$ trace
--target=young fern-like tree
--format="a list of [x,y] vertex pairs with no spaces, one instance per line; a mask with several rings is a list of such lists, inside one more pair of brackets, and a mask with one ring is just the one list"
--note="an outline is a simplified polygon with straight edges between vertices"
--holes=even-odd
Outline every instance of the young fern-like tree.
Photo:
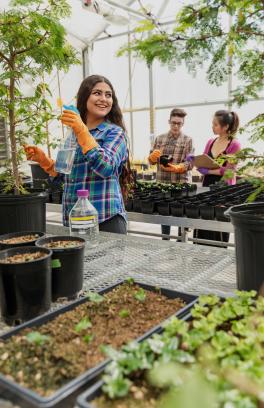
[[[227,81],[229,73],[233,72],[241,83],[232,92],[232,102],[240,106],[246,103],[252,98],[257,99],[263,90],[264,86],[264,0],[200,0],[187,4],[181,8],[175,19],[174,25],[167,28],[161,26],[155,16],[145,8],[143,0],[137,0],[146,16],[146,20],[140,22],[136,30],[137,34],[131,43],[121,48],[117,54],[121,55],[126,52],[131,52],[144,59],[149,66],[156,59],[171,69],[175,69],[180,64],[184,63],[189,72],[193,73],[206,64],[207,68],[207,79],[210,84],[220,85]],[[252,149],[242,149],[232,160],[243,165],[238,172],[251,181],[256,185],[258,193],[264,191],[264,153],[256,152]],[[264,141],[264,112],[252,118],[240,131],[250,133],[250,142]]]
[[[8,9],[0,13],[0,116],[6,119],[11,159],[8,163],[7,175],[9,186],[16,194],[23,191],[19,170],[19,166],[23,153],[23,145],[27,143],[29,136],[39,143],[47,137],[46,127],[47,121],[53,117],[52,108],[48,101],[48,86],[42,81],[45,73],[50,74],[54,68],[67,71],[72,64],[78,63],[77,53],[71,45],[66,42],[66,33],[59,20],[70,15],[70,8],[66,0],[55,1],[51,0],[12,0]],[[20,83],[28,79],[34,86],[34,94],[30,96],[24,96]]]

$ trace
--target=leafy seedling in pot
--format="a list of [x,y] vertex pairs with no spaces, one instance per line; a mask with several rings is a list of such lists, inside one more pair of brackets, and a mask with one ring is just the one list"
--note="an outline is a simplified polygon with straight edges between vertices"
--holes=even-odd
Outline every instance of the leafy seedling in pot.
[[142,302],[144,302],[146,298],[146,294],[143,288],[141,288],[134,294],[134,298],[139,301]]
[[92,323],[90,322],[89,318],[86,317],[81,320],[80,321],[79,323],[75,325],[75,332],[80,333],[82,331],[92,327]]
[[50,336],[44,335],[36,331],[35,331],[28,333],[26,336],[26,338],[29,343],[33,343],[38,346],[41,346],[46,342],[50,340]]

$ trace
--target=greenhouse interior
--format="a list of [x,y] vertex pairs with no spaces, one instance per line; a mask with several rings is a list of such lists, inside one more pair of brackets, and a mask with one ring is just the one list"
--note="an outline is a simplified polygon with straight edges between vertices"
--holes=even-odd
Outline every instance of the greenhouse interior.
[[264,70],[264,0],[122,0],[0,0],[0,408],[264,408]]

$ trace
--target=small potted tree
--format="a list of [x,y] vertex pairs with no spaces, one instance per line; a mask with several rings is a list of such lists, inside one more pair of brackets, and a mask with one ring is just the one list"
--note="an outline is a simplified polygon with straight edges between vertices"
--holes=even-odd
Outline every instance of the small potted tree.
[[[39,0],[13,0],[9,9],[0,13],[0,116],[4,117],[7,129],[10,158],[7,163],[7,169],[1,177],[2,185],[2,194],[0,194],[0,214],[1,222],[0,233],[13,232],[21,230],[45,230],[45,194],[27,194],[23,185],[19,167],[23,157],[23,145],[27,143],[29,136],[37,143],[41,143],[46,137],[46,124],[50,116],[50,108],[45,94],[48,89],[42,78],[44,73],[50,74],[54,68],[66,71],[71,65],[78,62],[75,50],[66,42],[64,29],[59,20],[70,14],[70,7],[65,0],[58,2]],[[31,82],[36,83],[34,95],[26,96],[22,93],[21,82],[29,78]]]

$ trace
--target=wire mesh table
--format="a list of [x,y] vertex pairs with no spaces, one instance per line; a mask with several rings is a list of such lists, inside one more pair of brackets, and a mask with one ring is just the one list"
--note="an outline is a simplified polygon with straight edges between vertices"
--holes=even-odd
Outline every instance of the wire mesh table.
[[[226,249],[172,242],[140,237],[106,233],[100,233],[98,247],[92,250],[86,250],[85,256],[83,292],[91,289],[100,290],[120,280],[130,277],[138,281],[159,287],[163,287],[194,294],[213,293],[223,296],[232,295],[236,287],[235,264],[235,256],[234,251]],[[57,224],[49,224],[47,233],[58,235],[69,235],[68,229]],[[0,321],[0,334],[6,331],[10,328]],[[52,309],[65,305],[66,301],[53,303]]]

